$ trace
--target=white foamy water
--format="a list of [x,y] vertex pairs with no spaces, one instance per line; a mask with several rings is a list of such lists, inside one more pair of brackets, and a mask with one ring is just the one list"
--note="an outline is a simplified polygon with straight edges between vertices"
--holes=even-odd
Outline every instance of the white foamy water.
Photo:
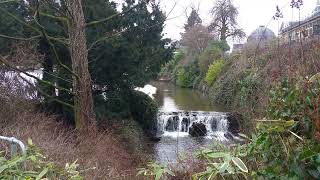
[[228,131],[228,121],[225,113],[221,112],[200,112],[202,111],[194,112],[181,112],[159,112],[158,117],[158,134],[161,134],[163,136],[172,137],[172,138],[189,136],[189,132],[191,127],[192,127],[193,123],[201,123],[206,126],[207,134],[206,138],[211,139],[215,139],[219,141],[226,141],[228,140],[225,135]]
[[134,89],[137,91],[139,91],[144,93],[151,97],[153,100],[154,98],[155,93],[156,95],[157,89],[157,88],[151,85],[148,84],[143,87],[144,88],[138,87]]

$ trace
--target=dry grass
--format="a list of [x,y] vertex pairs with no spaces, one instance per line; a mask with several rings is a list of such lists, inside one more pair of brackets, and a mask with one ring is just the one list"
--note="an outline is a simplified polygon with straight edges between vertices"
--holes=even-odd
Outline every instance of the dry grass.
[[31,138],[36,145],[40,148],[47,157],[49,161],[53,161],[58,165],[64,167],[67,162],[75,162],[77,159],[81,169],[91,169],[84,172],[85,179],[135,179],[136,169],[137,165],[139,162],[139,158],[131,155],[120,142],[120,137],[114,134],[112,130],[105,130],[94,136],[88,135],[79,138],[74,130],[66,127],[66,125],[58,121],[56,117],[47,115],[42,113],[36,113],[32,111],[26,111],[24,112],[19,112],[15,121],[5,125],[2,124],[2,129],[0,130],[0,134],[6,136],[13,136],[21,140],[26,143],[28,138]]
[[257,96],[260,97],[259,102],[260,102],[259,107],[260,109],[264,109],[268,106],[269,93],[270,89],[274,86],[279,82],[286,78],[290,79],[295,79],[299,77],[310,77],[314,75],[320,71],[320,42],[316,40],[312,41],[304,42],[302,44],[298,43],[292,44],[285,44],[279,45],[279,48],[276,46],[267,50],[268,51],[263,50],[254,57],[258,68],[257,73],[260,85],[260,87],[257,93]]
[[[88,169],[84,174],[85,179],[137,179],[136,175],[137,171],[136,168],[141,166],[141,156],[136,152],[131,151],[128,147],[122,136],[119,132],[124,126],[123,124],[109,125],[104,126],[96,134],[92,135],[89,133],[81,136],[72,128],[65,124],[63,120],[56,116],[38,112],[34,103],[38,101],[36,97],[26,96],[26,94],[34,93],[34,89],[25,85],[27,84],[16,78],[7,78],[5,75],[6,70],[0,69],[0,135],[4,136],[15,137],[21,140],[26,144],[29,137],[34,143],[50,161],[54,162],[58,166],[64,167],[66,163],[71,163],[75,161],[80,165],[80,170]],[[9,148],[4,142],[0,142],[0,150],[9,153]]]

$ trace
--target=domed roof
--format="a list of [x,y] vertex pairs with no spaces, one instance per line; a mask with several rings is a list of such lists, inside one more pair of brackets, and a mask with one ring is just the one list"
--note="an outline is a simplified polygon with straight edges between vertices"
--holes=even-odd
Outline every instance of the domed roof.
[[259,28],[258,28],[251,33],[248,38],[248,43],[249,41],[251,42],[255,41],[256,42],[263,41],[265,42],[270,40],[276,37],[274,32],[273,31],[269,29],[264,26],[259,26]]
[[315,13],[320,13],[320,0],[317,0],[316,9],[315,7],[314,13],[317,14]]

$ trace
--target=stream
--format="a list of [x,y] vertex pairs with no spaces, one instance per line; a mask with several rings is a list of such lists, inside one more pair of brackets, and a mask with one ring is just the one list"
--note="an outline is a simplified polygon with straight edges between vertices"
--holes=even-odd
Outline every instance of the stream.
[[[209,97],[195,90],[178,87],[170,83],[164,82],[152,82],[151,85],[157,88],[156,94],[153,95],[159,106],[159,110],[157,119],[158,123],[157,128],[158,134],[161,138],[160,142],[155,143],[153,151],[155,160],[161,163],[166,164],[171,163],[169,164],[177,163],[180,157],[189,157],[194,155],[195,151],[202,147],[207,147],[211,146],[216,142],[228,144],[231,141],[227,138],[228,130],[228,125],[227,114],[224,108],[210,103]],[[193,123],[201,123],[205,125],[206,135],[202,137],[192,137],[190,134],[190,129]]]

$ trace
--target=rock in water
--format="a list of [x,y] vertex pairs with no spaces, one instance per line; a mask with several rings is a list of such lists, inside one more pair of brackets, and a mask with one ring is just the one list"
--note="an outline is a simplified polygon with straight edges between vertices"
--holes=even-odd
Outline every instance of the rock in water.
[[193,137],[206,136],[207,134],[207,132],[206,125],[200,122],[201,123],[194,122],[190,128],[189,129],[189,134]]
[[182,125],[181,130],[183,132],[188,132],[188,128],[190,124],[190,119],[188,118],[183,118],[181,125],[182,123],[181,127]]
[[155,142],[159,142],[161,139],[161,137],[160,137],[152,136],[154,137],[149,137],[150,141]]
[[177,116],[172,116],[174,117],[170,117],[167,122],[165,129],[167,131],[172,132],[177,131],[179,123],[179,117]]
[[240,114],[236,112],[230,112],[232,113],[227,113],[227,119],[229,124],[228,129],[228,131],[234,134],[236,134],[240,132],[240,125],[241,121],[243,124],[244,120],[243,122],[243,116]]

